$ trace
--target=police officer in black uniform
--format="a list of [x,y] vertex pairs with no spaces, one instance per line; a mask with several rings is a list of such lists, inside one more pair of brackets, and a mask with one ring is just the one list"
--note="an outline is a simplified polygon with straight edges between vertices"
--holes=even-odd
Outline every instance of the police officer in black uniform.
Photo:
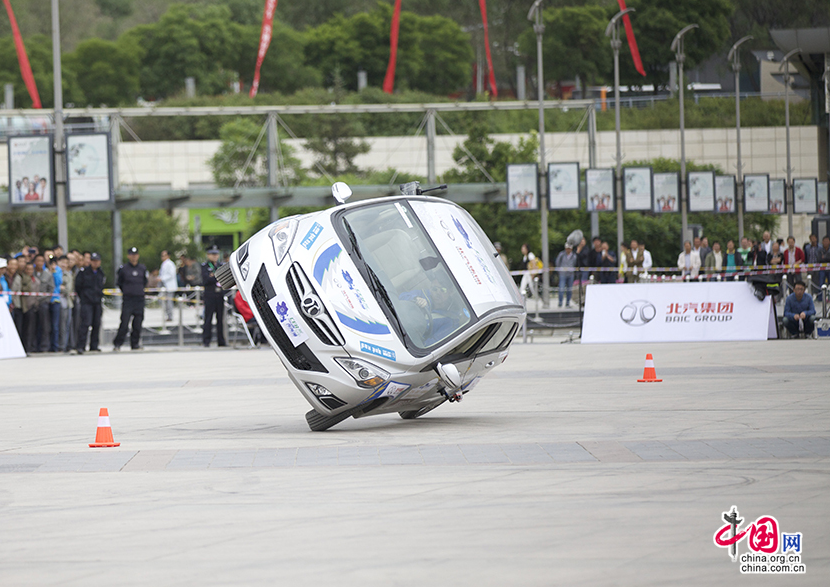
[[222,347],[226,346],[223,327],[224,309],[224,292],[214,276],[215,271],[220,265],[219,258],[220,252],[216,245],[207,250],[207,261],[201,265],[202,281],[204,289],[203,347],[209,347],[212,336],[212,318],[216,314],[217,330],[217,338],[218,346]]
[[77,338],[76,350],[78,354],[83,354],[86,346],[88,333],[91,325],[92,329],[89,347],[89,351],[100,351],[99,344],[103,291],[106,280],[105,272],[100,268],[101,258],[97,252],[92,252],[90,259],[90,265],[79,269],[75,279],[75,289],[80,305],[80,323]]
[[138,262],[139,254],[137,247],[133,247],[128,250],[128,264],[120,266],[117,274],[116,283],[117,287],[121,289],[123,297],[120,327],[113,342],[115,351],[119,351],[126,338],[130,321],[132,317],[132,329],[130,338],[131,348],[135,350],[140,348],[140,342],[141,328],[144,315],[145,297],[144,290],[148,281],[148,274],[145,266]]

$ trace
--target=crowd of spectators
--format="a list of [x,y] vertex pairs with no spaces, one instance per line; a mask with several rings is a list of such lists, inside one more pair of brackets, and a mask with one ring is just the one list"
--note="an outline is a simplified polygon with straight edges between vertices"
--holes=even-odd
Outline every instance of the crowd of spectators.
[[764,269],[773,274],[786,275],[789,283],[793,287],[798,279],[810,275],[813,286],[817,292],[823,284],[828,284],[829,274],[828,269],[807,269],[802,265],[829,264],[829,237],[824,237],[820,246],[817,234],[811,234],[808,242],[801,248],[797,246],[793,235],[785,239],[772,240],[769,232],[765,231],[760,241],[743,238],[738,248],[732,239],[727,241],[724,249],[718,241],[713,242],[711,247],[706,237],[696,237],[691,244],[688,240],[684,244],[684,249],[678,256],[677,266],[683,277],[698,278],[702,272],[709,279],[734,277],[738,272],[756,269]]
[[[806,268],[802,265],[829,264],[829,237],[824,237],[820,243],[816,234],[810,234],[810,240],[801,247],[796,246],[794,237],[773,240],[769,232],[765,230],[760,241],[742,238],[740,242],[730,239],[723,243],[716,241],[710,242],[706,236],[696,237],[692,242],[686,241],[677,259],[677,274],[683,279],[710,280],[744,278],[746,272],[757,271],[773,274],[780,280],[785,274],[792,289],[799,278],[806,280],[810,274],[812,290],[808,295],[820,295],[821,286],[829,282],[829,269]],[[653,270],[653,257],[644,244],[633,239],[628,243],[620,243],[621,260],[609,243],[595,236],[589,245],[584,237],[575,249],[571,243],[565,243],[552,265],[549,277],[551,285],[558,288],[558,307],[570,307],[573,285],[584,285],[591,279],[594,283],[603,284],[622,282],[635,283]],[[525,295],[537,296],[543,265],[525,243],[522,248],[523,268],[520,289]],[[500,258],[504,257],[499,247]]]
[[[20,251],[0,257],[0,303],[6,303],[25,351],[29,354],[46,352],[99,351],[102,303],[105,287],[115,287],[114,279],[101,267],[101,258],[98,253],[73,249],[66,252],[59,246],[41,250],[35,246],[27,246]],[[147,286],[155,285],[168,291],[202,285],[202,276],[200,264],[186,255],[180,256],[178,266],[163,250],[157,283],[153,284],[148,278]],[[162,304],[168,320],[173,318],[172,296],[163,296]]]

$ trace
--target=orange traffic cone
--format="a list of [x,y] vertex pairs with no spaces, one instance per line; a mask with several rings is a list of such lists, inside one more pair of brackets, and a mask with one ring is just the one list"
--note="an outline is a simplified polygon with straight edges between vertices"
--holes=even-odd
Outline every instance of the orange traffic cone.
[[652,354],[647,354],[646,357],[644,370],[643,379],[638,379],[637,382],[662,382],[662,379],[657,379]]
[[97,432],[95,442],[88,445],[92,448],[101,447],[117,447],[121,444],[114,441],[107,408],[101,408],[99,412]]

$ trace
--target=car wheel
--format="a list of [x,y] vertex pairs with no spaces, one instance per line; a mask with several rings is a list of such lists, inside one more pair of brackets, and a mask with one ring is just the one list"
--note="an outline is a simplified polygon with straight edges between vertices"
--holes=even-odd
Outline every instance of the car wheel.
[[229,290],[236,286],[235,279],[229,262],[217,268],[214,274],[216,279],[221,285],[222,289]]
[[418,410],[409,411],[405,411],[399,412],[399,416],[403,419],[415,419],[431,411],[441,405],[446,400],[444,400],[436,404],[424,407]]
[[347,410],[331,417],[320,413],[313,409],[306,413],[305,417],[309,426],[312,431],[324,431],[346,419],[352,415],[351,410]]

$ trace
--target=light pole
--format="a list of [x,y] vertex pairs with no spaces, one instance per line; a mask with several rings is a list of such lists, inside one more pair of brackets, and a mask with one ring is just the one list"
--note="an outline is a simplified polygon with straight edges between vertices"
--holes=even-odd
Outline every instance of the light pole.
[[681,178],[681,202],[682,224],[681,239],[682,243],[686,239],[688,227],[687,216],[687,185],[685,151],[685,129],[684,106],[684,96],[685,86],[683,70],[683,66],[685,58],[683,36],[692,29],[698,28],[698,24],[692,24],[685,27],[677,33],[671,45],[671,50],[675,51],[678,70],[679,100],[680,116],[680,156]]
[[786,112],[786,174],[787,178],[786,183],[786,203],[788,222],[788,236],[793,235],[793,200],[792,177],[790,136],[789,113],[789,92],[790,82],[789,59],[794,55],[801,52],[801,48],[796,48],[787,53],[782,59],[779,71],[784,73]]
[[754,38],[748,35],[736,42],[732,47],[727,57],[728,61],[732,60],[732,66],[735,77],[735,92],[737,143],[737,193],[736,202],[738,217],[738,238],[740,244],[744,238],[743,199],[742,164],[741,157],[741,133],[740,110],[740,69],[741,65],[738,50],[739,46],[748,41]]
[[547,182],[543,179],[547,177],[545,165],[545,147],[544,100],[542,37],[545,27],[542,22],[541,7],[543,0],[536,0],[528,12],[528,20],[535,22],[533,28],[536,35],[537,43],[537,86],[539,117],[539,175],[538,179],[539,191],[539,201],[541,213],[541,253],[544,272],[542,276],[543,284],[542,296],[544,307],[548,307],[550,298],[548,235]]
[[58,236],[58,243],[64,251],[68,251],[68,234],[67,211],[65,192],[64,135],[62,113],[62,82],[59,13],[58,0],[51,0],[53,60],[54,104],[54,115],[55,131],[54,135],[55,147],[55,193],[57,212]]
[[620,91],[619,68],[619,53],[622,44],[619,33],[619,23],[622,16],[635,10],[634,8],[626,8],[615,15],[610,21],[605,31],[605,35],[611,39],[610,43],[614,54],[614,86],[615,104],[616,162],[615,186],[616,198],[618,259],[620,263],[622,253],[621,244],[623,240],[623,222],[622,163],[620,117]]

